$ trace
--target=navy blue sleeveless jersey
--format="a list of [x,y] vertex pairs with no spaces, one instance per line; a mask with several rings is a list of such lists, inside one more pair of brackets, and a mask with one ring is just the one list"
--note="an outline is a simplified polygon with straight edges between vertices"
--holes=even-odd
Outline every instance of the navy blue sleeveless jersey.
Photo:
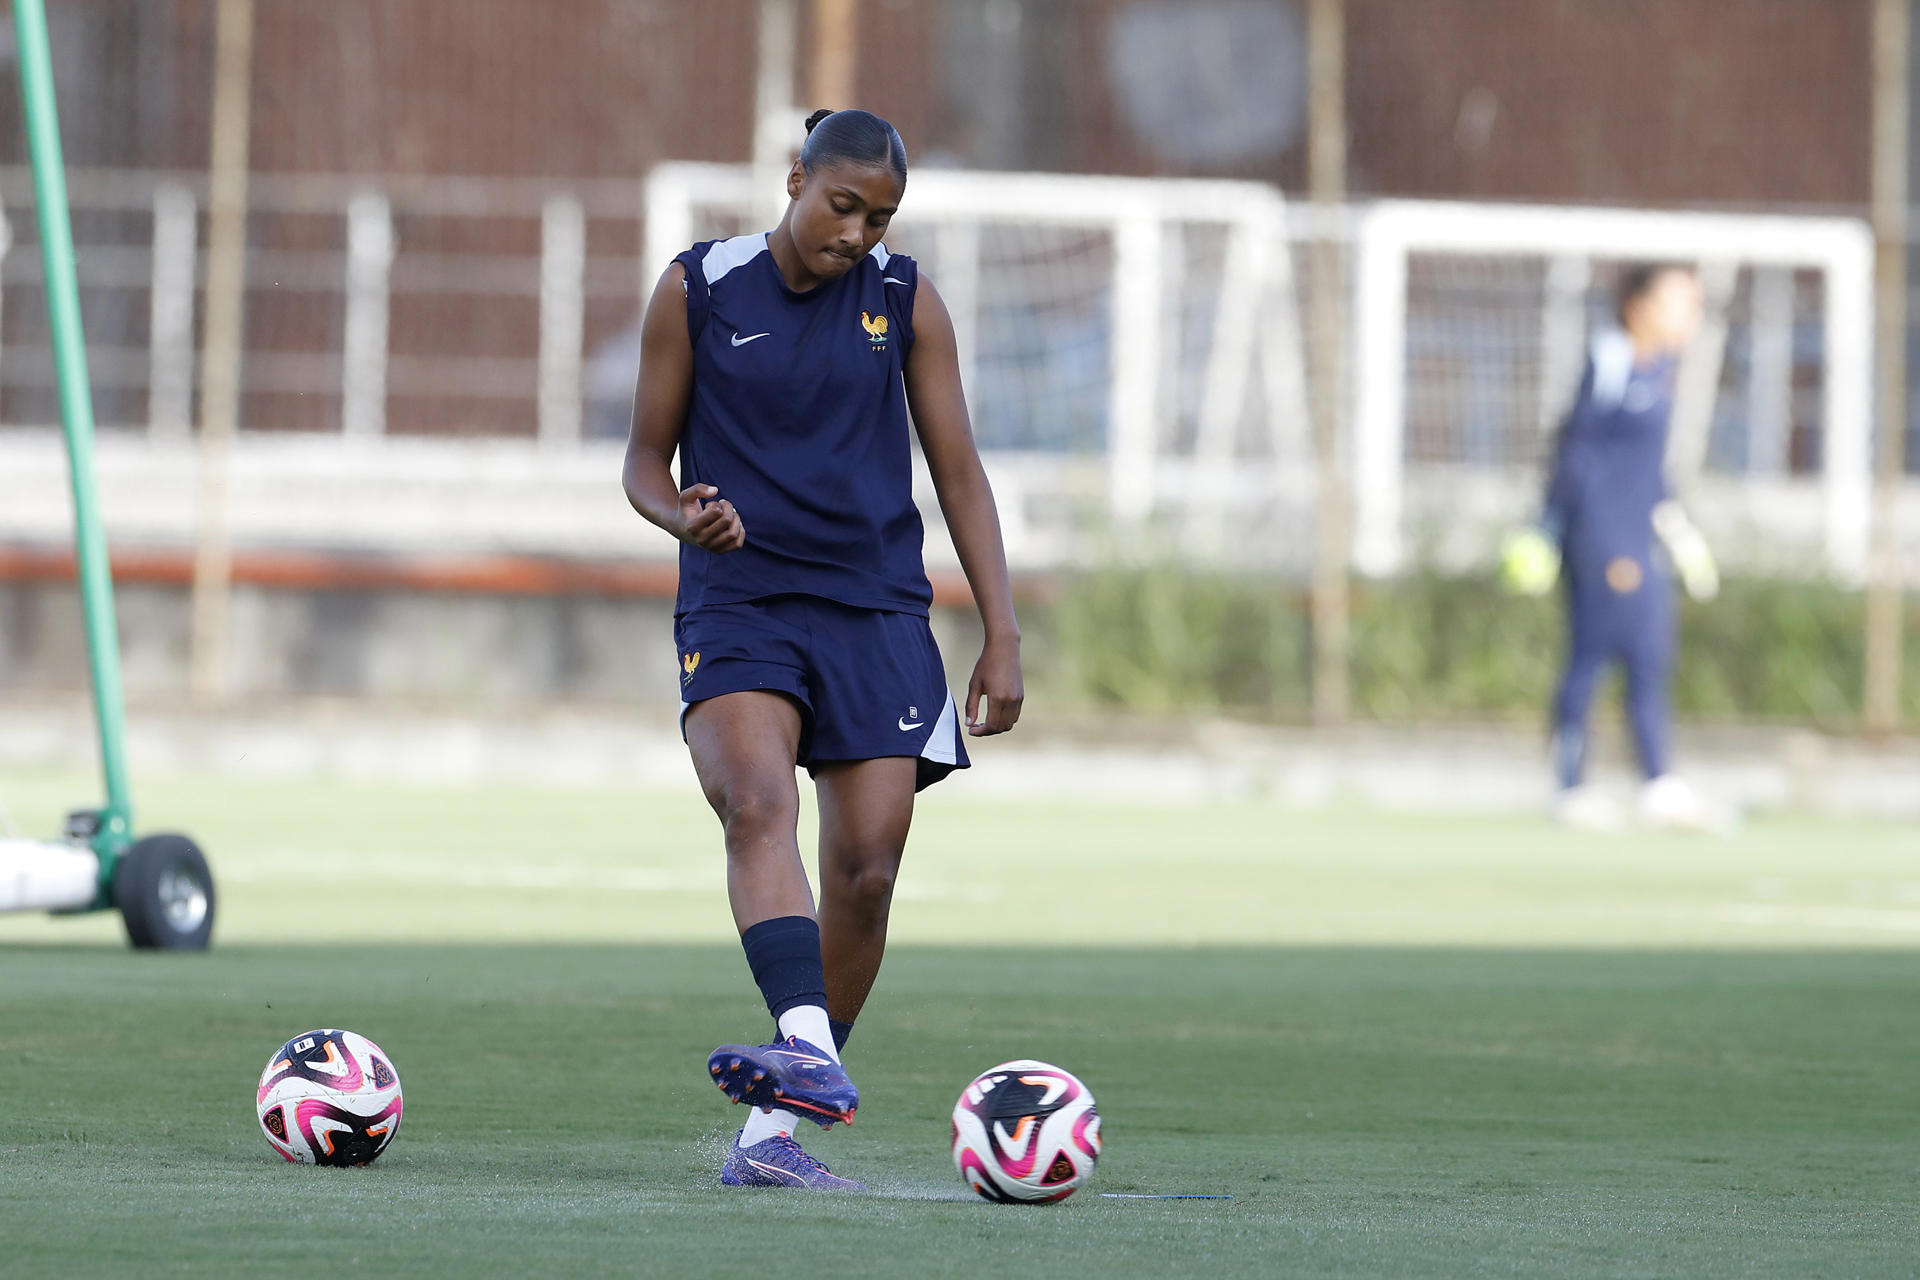
[[797,593],[856,607],[927,615],[932,595],[923,564],[923,526],[912,496],[913,474],[903,370],[911,343],[917,268],[912,259],[877,246],[840,278],[799,293],[787,286],[761,234],[699,244],[675,258],[685,268],[688,320],[694,360],[691,397],[680,441],[680,485],[709,484],[735,506],[747,533],[744,549],[721,555],[683,544],[676,612]]
[[1637,365],[1629,338],[1619,331],[1608,331],[1595,338],[1577,398],[1562,428],[1542,523],[1559,541],[1571,577],[1598,579],[1610,562],[1626,557],[1647,574],[1654,572],[1652,511],[1667,497],[1664,468],[1677,362],[1669,357]]

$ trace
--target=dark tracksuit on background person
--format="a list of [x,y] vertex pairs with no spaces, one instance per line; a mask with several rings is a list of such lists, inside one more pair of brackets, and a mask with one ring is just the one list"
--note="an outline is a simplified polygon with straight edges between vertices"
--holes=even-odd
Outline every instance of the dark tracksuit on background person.
[[1553,711],[1555,771],[1563,790],[1579,786],[1583,774],[1590,704],[1600,676],[1615,661],[1625,669],[1627,710],[1640,763],[1648,780],[1668,773],[1668,685],[1677,634],[1674,594],[1664,557],[1655,554],[1654,509],[1668,498],[1664,469],[1678,359],[1661,355],[1637,362],[1627,335],[1614,329],[1594,340],[1580,391],[1560,433],[1542,523],[1561,548],[1569,624],[1569,653]]

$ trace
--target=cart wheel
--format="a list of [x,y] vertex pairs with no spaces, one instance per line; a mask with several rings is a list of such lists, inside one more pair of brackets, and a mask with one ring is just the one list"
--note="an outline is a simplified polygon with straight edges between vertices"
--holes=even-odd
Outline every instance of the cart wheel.
[[205,950],[209,944],[215,909],[214,885],[208,865],[199,848],[185,836],[165,833],[140,839],[121,858],[114,872],[113,899],[122,915],[131,944],[138,949]]

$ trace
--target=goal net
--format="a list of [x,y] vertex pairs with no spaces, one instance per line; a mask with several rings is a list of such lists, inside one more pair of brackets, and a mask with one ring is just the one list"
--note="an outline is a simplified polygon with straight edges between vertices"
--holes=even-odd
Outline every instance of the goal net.
[[1613,292],[1622,267],[1645,261],[1697,265],[1707,299],[1707,323],[1682,363],[1668,473],[1734,563],[1769,570],[1822,568],[1853,580],[1864,574],[1869,530],[1872,243],[1865,225],[1846,219],[1384,201],[1363,211],[1357,224],[1354,308],[1355,384],[1351,441],[1357,566],[1373,575],[1485,557],[1496,527],[1525,517],[1538,502],[1546,454],[1579,380],[1590,334],[1611,320]]
[[[1185,518],[1194,505],[1276,519],[1275,494],[1307,469],[1305,394],[1284,201],[1277,189],[1252,183],[1147,180],[921,169],[910,178],[907,203],[886,243],[919,259],[953,315],[974,428],[997,489],[1013,558],[1031,563],[1081,560],[1111,531],[1146,528],[1179,536],[1203,536],[1202,523]],[[653,170],[646,187],[645,289],[676,252],[697,240],[765,229],[773,213],[760,197],[770,177],[747,166],[675,164]],[[1275,555],[1300,551],[1296,539],[1252,540]],[[1207,502],[1195,504],[1196,479],[1208,485]]]

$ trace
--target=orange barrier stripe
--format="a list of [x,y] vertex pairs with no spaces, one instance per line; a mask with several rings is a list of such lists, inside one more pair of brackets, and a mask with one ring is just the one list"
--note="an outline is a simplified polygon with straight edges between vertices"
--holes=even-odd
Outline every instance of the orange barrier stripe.
[[[398,590],[519,596],[590,596],[671,599],[677,590],[677,568],[671,564],[622,562],[503,554],[397,557],[305,550],[244,550],[232,555],[232,581],[237,585],[293,590],[334,591]],[[117,582],[177,586],[192,584],[193,553],[177,548],[121,548],[110,551],[111,568]],[[74,556],[67,550],[0,544],[0,582],[67,582],[76,577]],[[936,605],[969,606],[973,600],[963,574],[949,571],[929,574]],[[1050,580],[1030,578],[1016,580],[1016,596],[1033,599],[1052,595]]]

